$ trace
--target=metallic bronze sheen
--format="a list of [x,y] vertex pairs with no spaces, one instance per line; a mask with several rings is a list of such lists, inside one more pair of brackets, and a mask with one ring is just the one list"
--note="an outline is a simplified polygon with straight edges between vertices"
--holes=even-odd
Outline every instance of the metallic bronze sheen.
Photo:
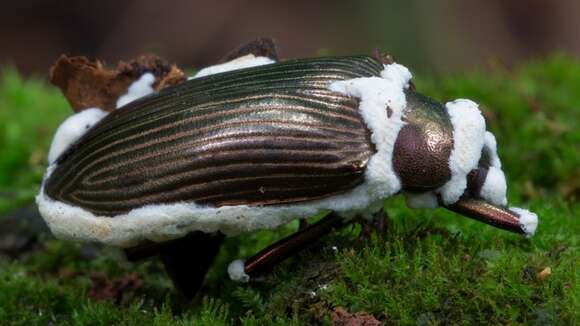
[[278,64],[239,70],[192,80],[131,103],[107,116],[58,159],[58,165],[45,185],[46,192],[51,198],[82,207],[100,216],[115,216],[145,205],[173,203],[186,201],[213,206],[245,204],[250,205],[271,205],[312,200],[347,191],[362,183],[367,162],[374,151],[364,122],[358,111],[358,100],[327,90],[328,84],[334,81],[361,77],[378,76],[383,68],[379,62],[369,56],[352,57],[293,60]]
[[432,190],[441,186],[451,178],[451,172],[449,168],[449,158],[453,145],[453,130],[448,113],[442,104],[418,93],[411,91],[406,91],[407,105],[404,119],[407,123],[401,130],[395,144],[393,159],[393,166],[401,181],[404,191],[419,192]]

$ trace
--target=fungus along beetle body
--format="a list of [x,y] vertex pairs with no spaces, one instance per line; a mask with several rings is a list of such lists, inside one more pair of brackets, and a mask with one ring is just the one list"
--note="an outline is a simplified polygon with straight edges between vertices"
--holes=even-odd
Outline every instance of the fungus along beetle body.
[[[468,100],[457,100],[444,105],[414,91],[409,70],[380,55],[289,60],[279,63],[265,56],[239,52],[241,58],[205,69],[186,82],[153,92],[151,74],[144,73],[117,103],[129,103],[109,113],[97,109],[84,110],[65,121],[56,134],[49,159],[50,163],[37,202],[41,213],[55,234],[61,238],[100,242],[123,247],[134,258],[159,252],[178,287],[187,294],[195,293],[224,236],[279,226],[297,218],[305,218],[324,211],[332,211],[325,219],[272,246],[245,262],[235,261],[229,268],[231,278],[243,281],[278,262],[330,230],[355,217],[371,217],[380,211],[386,198],[402,192],[411,207],[444,207],[492,225],[518,233],[533,234],[537,223],[535,214],[516,208],[507,208],[505,179],[496,150],[495,137],[485,129],[485,122],[475,103]],[[133,101],[129,100],[147,93],[154,93]]]

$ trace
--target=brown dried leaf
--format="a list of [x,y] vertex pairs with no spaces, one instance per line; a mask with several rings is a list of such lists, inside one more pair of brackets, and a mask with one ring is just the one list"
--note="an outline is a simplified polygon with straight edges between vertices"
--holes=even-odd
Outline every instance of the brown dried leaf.
[[187,78],[183,71],[176,66],[177,65],[172,65],[169,71],[165,74],[163,78],[157,79],[154,85],[154,89],[158,91],[167,87],[179,84],[185,82]]
[[376,59],[380,62],[385,65],[389,65],[394,63],[395,62],[393,57],[392,56],[385,53],[382,53],[379,48],[375,48],[372,55]]
[[333,325],[338,326],[374,326],[381,325],[380,321],[373,316],[365,312],[359,312],[354,314],[347,312],[343,307],[337,307],[332,314],[332,321]]
[[276,61],[279,60],[276,43],[272,38],[258,38],[240,46],[237,48],[231,51],[218,62],[221,63],[227,62],[246,55],[251,54],[255,56],[260,56],[267,57]]
[[50,71],[50,82],[60,88],[75,112],[92,107],[98,107],[107,111],[115,110],[117,98],[126,93],[130,85],[144,73],[151,72],[156,78],[153,88],[157,90],[186,81],[186,76],[178,67],[170,65],[160,58],[154,55],[144,55],[127,62],[120,62],[115,70],[106,69],[100,61],[91,62],[87,57],[69,57],[63,54],[52,67]]
[[185,74],[175,65],[169,65],[166,61],[155,55],[147,54],[138,57],[128,62],[119,62],[117,69],[118,74],[122,76],[128,76],[135,80],[145,73],[152,73],[156,78],[153,86],[157,91],[165,87],[178,84],[187,80]]
[[544,269],[537,274],[537,279],[541,281],[544,280],[550,276],[552,272],[551,269],[551,267],[545,267]]

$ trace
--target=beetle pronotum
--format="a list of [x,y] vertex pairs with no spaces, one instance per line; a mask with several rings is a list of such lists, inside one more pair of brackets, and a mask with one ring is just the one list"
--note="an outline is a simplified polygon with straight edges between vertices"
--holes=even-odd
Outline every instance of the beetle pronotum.
[[203,70],[186,82],[154,92],[152,75],[145,72],[117,102],[120,107],[109,114],[97,108],[84,110],[64,122],[56,133],[49,157],[50,164],[37,200],[40,211],[54,233],[62,238],[105,243],[126,248],[130,257],[136,258],[159,252],[177,286],[187,295],[196,292],[224,236],[279,226],[297,218],[305,218],[324,211],[332,211],[326,218],[277,243],[245,262],[236,261],[229,267],[230,277],[242,281],[265,270],[330,230],[355,217],[371,217],[379,212],[386,198],[403,193],[411,207],[445,207],[461,214],[510,231],[530,235],[534,233],[537,223],[536,214],[520,209],[507,207],[505,179],[497,153],[494,135],[486,131],[485,122],[476,104],[468,100],[457,100],[444,105],[415,91],[408,69],[381,55],[304,59],[280,62],[249,50],[237,52],[239,58]]

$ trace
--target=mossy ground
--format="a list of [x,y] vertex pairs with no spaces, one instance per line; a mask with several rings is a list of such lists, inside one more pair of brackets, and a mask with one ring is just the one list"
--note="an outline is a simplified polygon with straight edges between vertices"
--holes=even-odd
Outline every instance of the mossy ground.
[[[246,325],[331,323],[333,310],[340,306],[353,313],[364,311],[386,324],[580,324],[580,280],[578,268],[580,257],[580,207],[578,203],[580,181],[580,62],[564,55],[555,55],[510,69],[495,66],[485,71],[436,79],[418,78],[416,85],[421,92],[443,101],[463,96],[480,102],[490,128],[496,135],[509,184],[509,201],[515,205],[528,207],[541,217],[537,235],[530,239],[504,232],[442,210],[413,210],[405,207],[403,200],[396,198],[385,202],[390,224],[387,234],[364,241],[358,239],[359,227],[350,227],[326,237],[311,249],[283,263],[271,273],[247,285],[239,285],[228,280],[225,270],[228,262],[238,257],[248,256],[296,228],[295,223],[275,230],[228,239],[207,279],[200,297],[194,303],[187,303],[174,294],[159,262],[128,263],[119,250],[59,241],[44,233],[36,245],[14,258],[0,256],[0,324],[136,324],[197,324],[201,325],[242,324]],[[37,80],[22,80],[13,70],[5,69],[0,76],[0,218],[13,209],[30,204],[37,189],[46,163],[45,158],[51,136],[58,123],[70,114],[68,105],[58,91]],[[113,280],[126,278],[135,272],[145,285],[129,287],[111,300],[92,300],[96,279]],[[552,270],[550,276],[538,276],[547,266]]]

